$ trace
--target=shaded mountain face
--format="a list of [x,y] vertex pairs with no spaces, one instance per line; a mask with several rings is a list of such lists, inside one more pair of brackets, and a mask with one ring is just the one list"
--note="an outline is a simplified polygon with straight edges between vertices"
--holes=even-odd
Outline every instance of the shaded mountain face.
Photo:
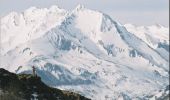
[[36,76],[32,76],[31,74],[21,74],[17,75],[13,73],[11,73],[4,69],[0,68],[0,100],[35,100],[35,99],[42,100],[91,100],[85,97],[75,93],[61,90],[57,89],[56,89],[49,87],[42,82],[40,77]]
[[52,87],[67,90],[79,92],[87,97],[95,100],[116,99],[148,99],[149,95],[154,95],[158,93],[154,91],[164,90],[168,84],[169,78],[169,39],[168,35],[169,29],[162,26],[138,27],[131,25],[123,25],[109,17],[109,16],[101,12],[90,10],[80,5],[72,11],[67,11],[54,6],[48,9],[46,8],[41,9],[33,7],[21,13],[13,12],[1,19],[2,41],[0,59],[1,57],[1,66],[10,71],[17,73],[31,73],[31,66],[36,66],[37,73],[41,78],[43,82]]

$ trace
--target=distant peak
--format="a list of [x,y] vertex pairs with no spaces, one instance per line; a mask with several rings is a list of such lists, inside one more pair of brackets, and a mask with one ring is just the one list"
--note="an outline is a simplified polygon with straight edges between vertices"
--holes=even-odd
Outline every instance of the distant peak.
[[158,28],[161,28],[162,26],[162,25],[157,23],[154,25]]
[[39,8],[33,6],[33,7],[28,8],[26,11],[31,11],[31,12]]
[[56,5],[53,5],[49,8],[53,9],[51,8],[55,9],[57,9],[60,8]]
[[129,27],[136,27],[136,25],[129,23],[125,24],[124,25],[124,26]]
[[79,6],[78,4],[76,8],[74,8],[78,11],[81,10],[85,8],[85,6],[81,4],[79,4]]
[[53,5],[48,9],[55,11],[56,10],[60,10],[60,9],[57,5]]

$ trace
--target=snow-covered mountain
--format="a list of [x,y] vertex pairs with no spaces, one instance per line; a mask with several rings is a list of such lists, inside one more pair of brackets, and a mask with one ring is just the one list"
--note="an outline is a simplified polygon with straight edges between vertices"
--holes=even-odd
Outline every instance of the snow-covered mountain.
[[140,27],[130,24],[123,25],[113,19],[104,13],[88,9],[83,6],[79,5],[72,11],[68,11],[58,8],[56,5],[49,8],[41,8],[32,7],[21,13],[13,12],[2,18],[1,19],[1,67],[16,73],[31,73],[31,66],[36,65],[37,72],[44,82],[50,86],[57,88],[79,92],[89,98],[96,100],[100,100],[125,99],[125,100],[132,99],[141,99],[154,98],[154,95],[158,94],[160,90],[165,90],[168,85],[169,71],[169,29],[159,25],[157,25],[146,27]]

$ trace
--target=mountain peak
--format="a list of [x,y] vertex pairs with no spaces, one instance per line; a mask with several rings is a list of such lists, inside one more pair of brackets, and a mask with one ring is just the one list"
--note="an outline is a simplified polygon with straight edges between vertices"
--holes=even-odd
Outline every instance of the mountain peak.
[[49,8],[52,9],[60,9],[57,5],[53,5]]
[[76,8],[75,7],[76,11],[77,11],[81,10],[85,8],[85,6],[81,4],[78,4]]
[[65,10],[60,8],[60,7],[56,5],[53,5],[48,9],[53,12],[60,11],[65,11]]
[[32,12],[38,9],[37,7],[33,6],[29,8],[25,11],[29,12]]
[[160,25],[162,24],[156,23],[154,26],[158,28],[162,28],[164,26]]

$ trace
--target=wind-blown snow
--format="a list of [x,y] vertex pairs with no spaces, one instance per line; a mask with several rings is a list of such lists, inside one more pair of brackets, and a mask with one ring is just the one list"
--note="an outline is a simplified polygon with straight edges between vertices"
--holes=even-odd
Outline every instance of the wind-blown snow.
[[35,64],[37,73],[45,83],[53,87],[78,92],[94,100],[98,100],[127,99],[147,99],[149,95],[155,95],[155,91],[163,90],[168,85],[169,59],[167,55],[169,55],[169,47],[168,28],[161,26],[137,27],[131,24],[121,25],[120,23],[113,20],[107,15],[100,12],[87,9],[83,6],[80,5],[72,11],[67,11],[54,6],[48,9],[46,8],[41,9],[39,8],[33,7],[21,13],[13,12],[1,19],[1,33],[2,38],[1,55],[1,67],[17,73],[31,73],[31,66]]

